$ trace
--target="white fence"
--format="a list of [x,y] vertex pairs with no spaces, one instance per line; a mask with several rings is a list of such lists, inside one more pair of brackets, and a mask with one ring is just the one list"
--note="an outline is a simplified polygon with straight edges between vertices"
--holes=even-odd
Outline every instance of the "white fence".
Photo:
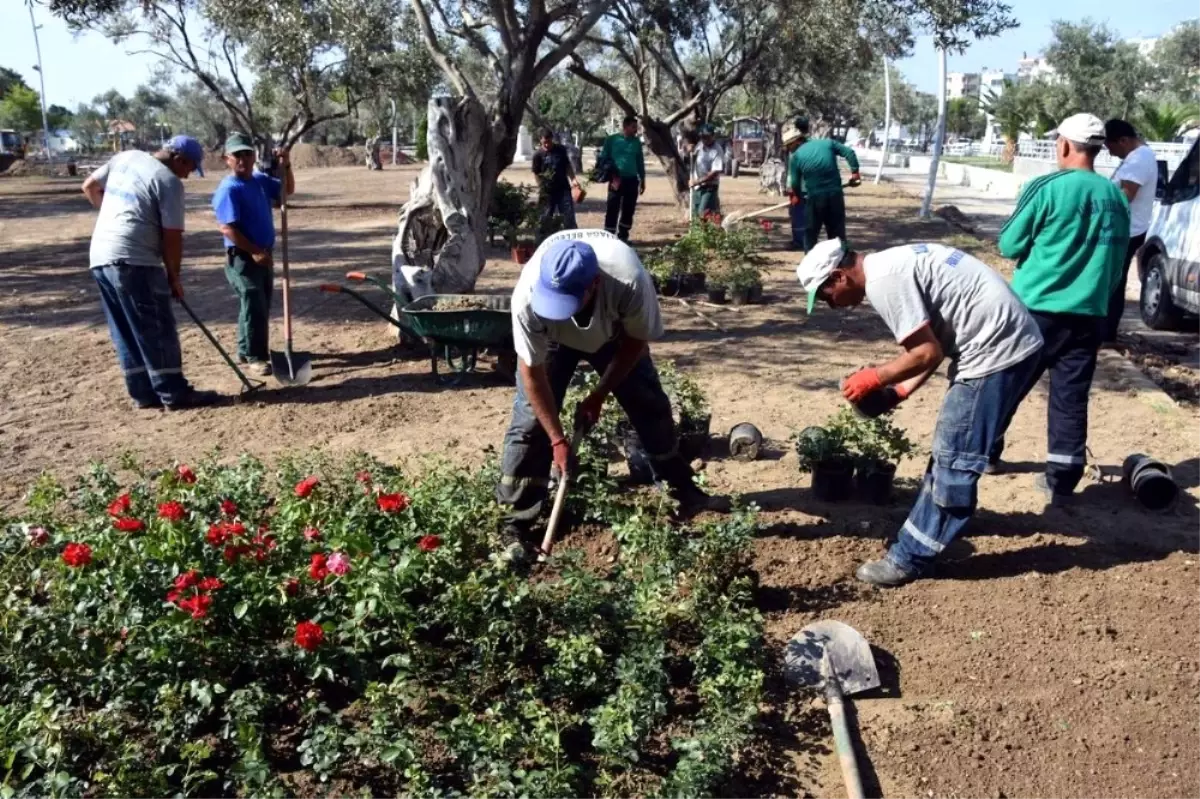
[[[1157,160],[1166,160],[1169,173],[1173,173],[1176,168],[1186,157],[1191,146],[1191,142],[1147,142],[1154,152]],[[1055,142],[1051,140],[1023,140],[1018,142],[1018,155],[1022,157],[1051,162],[1056,161]],[[1102,149],[1095,162],[1097,170],[1115,170],[1121,160],[1113,156],[1106,149]]]

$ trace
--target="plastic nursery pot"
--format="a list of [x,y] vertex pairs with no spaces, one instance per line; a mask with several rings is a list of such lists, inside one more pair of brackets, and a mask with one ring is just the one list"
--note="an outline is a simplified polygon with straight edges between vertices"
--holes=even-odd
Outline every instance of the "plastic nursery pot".
[[706,285],[706,274],[701,272],[682,275],[680,281],[680,293],[684,295],[701,293],[705,291]]
[[729,453],[734,459],[742,461],[752,461],[757,459],[762,445],[762,433],[751,423],[740,423],[732,428],[729,435]]
[[751,303],[763,303],[764,295],[763,285],[760,283],[754,283],[749,290],[748,301]]
[[858,463],[855,475],[855,486],[857,498],[861,501],[871,504],[882,505],[888,504],[891,498],[897,466],[891,463],[875,460],[869,460]]
[[1135,454],[1127,457],[1123,463],[1122,470],[1125,481],[1140,504],[1151,511],[1162,511],[1168,509],[1175,501],[1178,494],[1178,488],[1167,465],[1145,454]]
[[665,279],[661,279],[653,276],[653,280],[656,292],[662,296],[670,297],[679,296],[681,288],[679,276],[672,276]]
[[635,430],[627,426],[622,432],[622,446],[624,450],[629,473],[629,483],[636,485],[648,485],[653,483],[654,479],[649,457],[644,448]]
[[679,453],[688,461],[701,457],[706,453],[709,441],[711,422],[711,414],[700,417],[682,416],[679,425]]
[[512,260],[519,265],[523,265],[529,261],[534,251],[534,246],[527,244],[519,244],[512,247],[511,253]]
[[735,306],[741,306],[750,303],[750,294],[751,290],[748,286],[747,288],[736,288],[730,289],[729,296],[731,303]]
[[726,302],[726,288],[723,286],[708,286],[707,291],[707,297],[710,303],[723,304]]
[[814,495],[818,500],[830,502],[842,501],[850,498],[853,492],[853,485],[854,463],[848,459],[840,458],[818,461],[814,466],[812,472],[812,490]]

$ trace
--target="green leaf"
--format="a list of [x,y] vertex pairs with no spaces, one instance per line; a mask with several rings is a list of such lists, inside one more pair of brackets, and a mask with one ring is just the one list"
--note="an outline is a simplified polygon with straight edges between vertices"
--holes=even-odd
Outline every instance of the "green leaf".
[[244,617],[248,610],[249,604],[247,601],[243,600],[236,605],[233,611],[234,616],[236,619],[240,619]]

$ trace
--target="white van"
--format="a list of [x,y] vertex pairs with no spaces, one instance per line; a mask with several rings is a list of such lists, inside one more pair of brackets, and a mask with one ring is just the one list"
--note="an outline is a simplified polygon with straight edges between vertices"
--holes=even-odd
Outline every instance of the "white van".
[[1138,253],[1138,265],[1141,282],[1140,309],[1143,322],[1152,329],[1174,329],[1182,323],[1184,314],[1200,315],[1200,151],[1200,139],[1194,141],[1187,155],[1169,179],[1165,180],[1165,162],[1160,162],[1159,198],[1155,205],[1145,243]]

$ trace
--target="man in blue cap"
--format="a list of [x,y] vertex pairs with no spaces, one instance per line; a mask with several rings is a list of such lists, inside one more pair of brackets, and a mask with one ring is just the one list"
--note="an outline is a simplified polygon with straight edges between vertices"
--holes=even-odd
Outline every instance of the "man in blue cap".
[[279,148],[275,153],[285,174],[283,181],[255,169],[256,150],[250,136],[236,131],[225,142],[225,161],[231,172],[220,183],[212,198],[212,206],[223,237],[227,257],[225,275],[240,301],[238,331],[238,357],[253,375],[264,376],[271,374],[269,343],[269,319],[273,288],[273,246],[275,239],[273,208],[279,205],[282,191],[291,196],[296,188],[288,151]]
[[508,508],[509,556],[523,559],[524,550],[520,543],[540,514],[546,498],[551,462],[563,473],[571,474],[574,454],[559,417],[564,395],[580,361],[588,361],[601,377],[595,390],[579,404],[574,423],[586,431],[597,423],[607,396],[614,394],[649,455],[656,480],[665,484],[684,515],[703,510],[727,510],[726,498],[708,496],[695,485],[691,468],[679,454],[670,404],[649,353],[649,342],[663,336],[663,325],[653,283],[634,251],[614,235],[602,230],[579,230],[556,233],[541,245],[523,269],[512,298],[514,345],[519,359],[517,389],[510,426],[506,434],[497,499]]
[[183,376],[179,338],[169,299],[181,299],[184,293],[180,277],[184,226],[184,179],[194,170],[202,176],[203,148],[194,138],[182,135],[173,138],[156,154],[133,150],[120,153],[89,175],[82,185],[82,192],[99,212],[90,245],[90,269],[100,291],[101,300],[128,392],[137,408],[174,410],[213,404],[221,398],[216,392],[195,390]]

